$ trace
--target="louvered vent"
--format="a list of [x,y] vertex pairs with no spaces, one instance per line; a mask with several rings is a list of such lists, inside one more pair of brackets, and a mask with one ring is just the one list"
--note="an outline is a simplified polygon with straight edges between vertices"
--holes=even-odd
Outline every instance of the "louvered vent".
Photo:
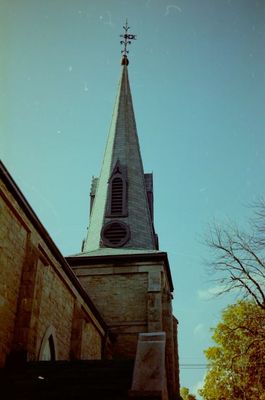
[[123,222],[115,221],[116,222],[111,221],[104,226],[102,230],[101,237],[104,244],[109,247],[120,247],[124,245],[129,239],[130,235],[129,227],[124,223]]
[[111,214],[121,214],[123,211],[123,182],[121,178],[117,177],[113,179],[112,184],[111,203]]

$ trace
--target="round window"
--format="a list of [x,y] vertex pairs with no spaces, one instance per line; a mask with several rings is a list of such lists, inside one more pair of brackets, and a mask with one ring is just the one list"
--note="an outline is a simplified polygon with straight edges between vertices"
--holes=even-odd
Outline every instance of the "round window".
[[128,241],[130,237],[130,231],[128,225],[123,222],[119,221],[110,221],[103,226],[101,233],[101,238],[104,244],[105,245],[109,247],[121,247],[128,242]]

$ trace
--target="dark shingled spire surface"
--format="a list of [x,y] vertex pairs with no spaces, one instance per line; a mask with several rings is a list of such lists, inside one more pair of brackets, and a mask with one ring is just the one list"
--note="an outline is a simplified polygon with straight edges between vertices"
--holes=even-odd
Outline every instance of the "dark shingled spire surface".
[[[126,243],[121,244],[123,248],[155,250],[157,248],[155,235],[153,226],[150,199],[148,200],[146,181],[142,163],[131,94],[128,76],[128,68],[127,63],[122,63],[122,72],[120,81],[109,134],[102,165],[100,176],[98,180],[93,205],[91,212],[87,237],[84,244],[83,251],[86,252],[96,250],[102,247],[113,247],[102,239],[102,231],[106,225],[110,226],[111,221],[115,222],[117,227],[117,222],[121,222],[121,226],[128,227]],[[110,190],[109,183],[116,165],[120,166],[126,173],[126,214],[114,216],[109,214]]]

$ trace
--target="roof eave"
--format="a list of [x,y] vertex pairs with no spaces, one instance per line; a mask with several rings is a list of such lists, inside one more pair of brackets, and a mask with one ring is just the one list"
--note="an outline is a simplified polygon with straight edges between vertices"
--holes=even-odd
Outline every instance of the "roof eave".
[[6,168],[0,159],[0,177],[3,181],[7,188],[13,196],[42,238],[46,243],[54,256],[62,266],[63,270],[72,283],[91,310],[94,314],[100,324],[105,331],[107,330],[107,325],[98,311],[90,298],[82,286],[69,265],[52,239],[49,234],[40,221],[36,214],[23,194]]

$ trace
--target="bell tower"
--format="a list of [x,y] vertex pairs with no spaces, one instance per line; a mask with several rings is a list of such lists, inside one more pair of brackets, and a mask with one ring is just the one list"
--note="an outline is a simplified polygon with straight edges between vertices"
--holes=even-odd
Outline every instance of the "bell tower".
[[155,335],[162,332],[166,338],[165,358],[169,399],[176,398],[179,386],[177,335],[177,322],[172,313],[173,284],[167,254],[159,250],[157,236],[154,229],[153,208],[153,175],[144,172],[134,113],[128,73],[129,64],[127,47],[136,36],[128,33],[129,28],[126,21],[121,43],[124,47],[122,51],[121,74],[113,114],[99,178],[93,178],[91,189],[90,220],[87,235],[82,247],[82,252],[66,258],[68,262],[86,290],[107,324],[112,342],[112,350],[111,354],[106,350],[105,357],[122,358],[135,358],[139,334]]

